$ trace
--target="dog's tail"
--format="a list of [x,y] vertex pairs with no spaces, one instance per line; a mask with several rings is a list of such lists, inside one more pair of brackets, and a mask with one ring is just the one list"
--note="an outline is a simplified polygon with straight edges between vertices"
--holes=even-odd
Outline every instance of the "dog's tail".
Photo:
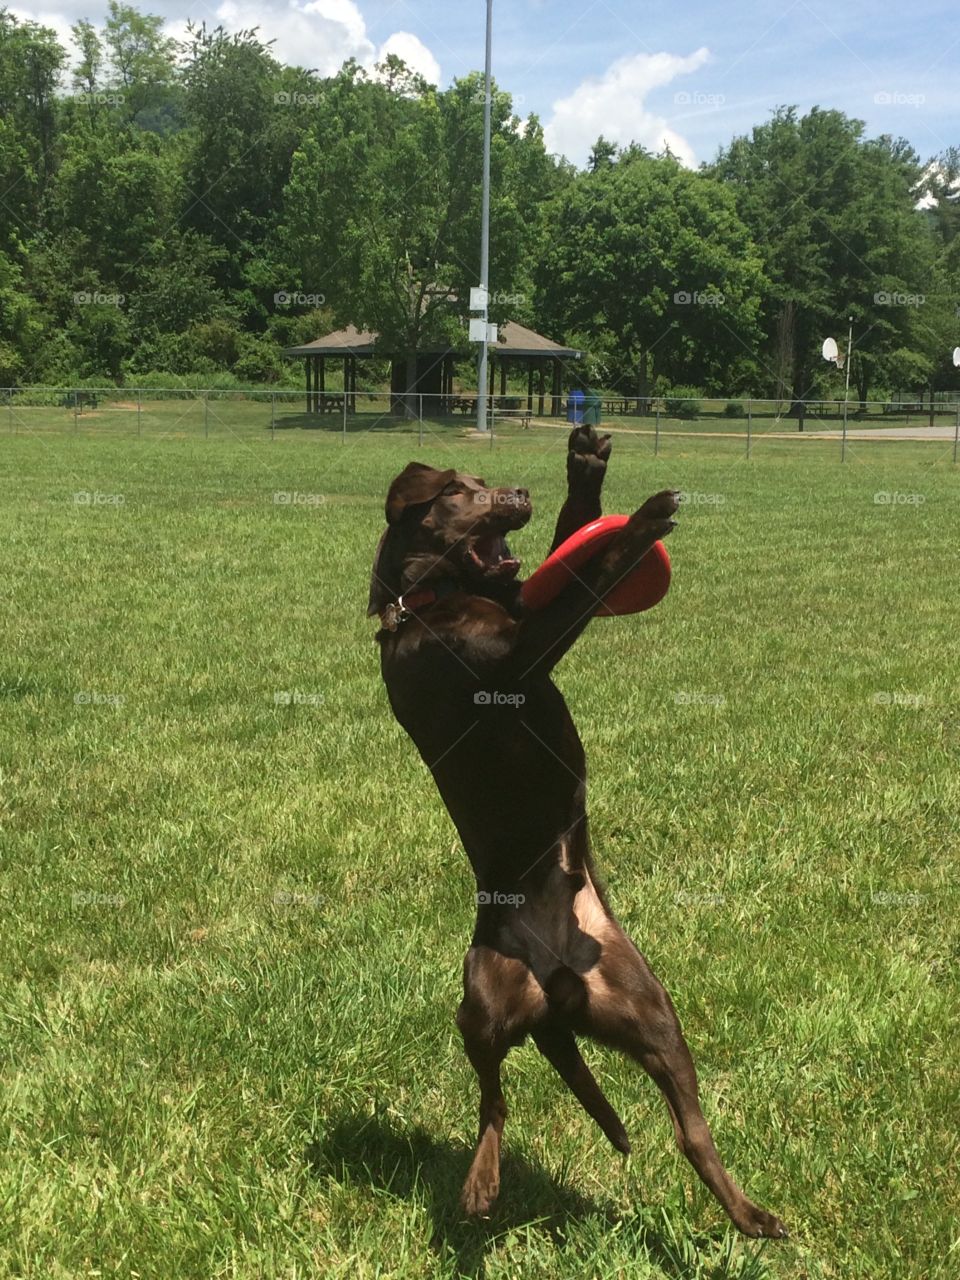
[[622,1123],[603,1093],[581,1055],[572,1032],[564,1028],[552,1025],[532,1031],[532,1036],[539,1050],[557,1071],[586,1111],[596,1122],[615,1148],[625,1154],[630,1154],[631,1146]]

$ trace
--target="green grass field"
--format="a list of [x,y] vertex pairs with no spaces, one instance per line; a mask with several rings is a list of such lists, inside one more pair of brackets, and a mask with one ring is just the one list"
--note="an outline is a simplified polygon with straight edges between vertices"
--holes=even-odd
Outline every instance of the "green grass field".
[[687,1277],[931,1280],[960,1269],[958,902],[960,707],[957,680],[957,570],[960,476],[943,445],[854,446],[842,467],[833,446],[764,445],[749,462],[721,441],[617,443],[607,485],[607,511],[627,511],[668,483],[688,495],[670,544],[675,586],[662,606],[640,618],[597,621],[557,671],[589,754],[593,845],[616,910],[672,993],[699,1066],[705,1109],[725,1159],[750,1196],[782,1215],[794,1234],[784,1245],[742,1242],[676,1151],[658,1091],[629,1062],[590,1045],[586,1053],[634,1141],[629,1163],[612,1151],[531,1046],[509,1056],[504,1194],[489,1223],[463,1222],[456,1204],[475,1134],[477,1094],[453,1021],[473,910],[469,866],[429,777],[386,707],[364,600],[388,480],[414,455],[532,488],[536,517],[512,542],[530,569],[546,551],[562,489],[564,434],[537,430],[487,446],[430,430],[424,450],[407,435],[231,432],[206,439],[24,431],[0,439],[4,647],[0,664],[0,837],[2,843],[0,1271],[13,1277],[214,1280]]

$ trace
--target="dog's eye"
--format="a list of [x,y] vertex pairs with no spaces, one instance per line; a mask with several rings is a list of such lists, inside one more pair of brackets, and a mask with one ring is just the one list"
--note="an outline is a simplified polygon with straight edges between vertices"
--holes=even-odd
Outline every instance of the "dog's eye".
[[443,496],[449,496],[463,492],[463,486],[456,482],[450,482],[442,491]]

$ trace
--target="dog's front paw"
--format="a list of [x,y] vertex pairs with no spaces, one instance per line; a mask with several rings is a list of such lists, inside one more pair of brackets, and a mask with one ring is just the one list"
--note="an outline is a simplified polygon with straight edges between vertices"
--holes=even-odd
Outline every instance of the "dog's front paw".
[[630,518],[627,528],[635,539],[639,537],[650,546],[653,541],[666,537],[676,526],[676,522],[672,518],[680,506],[680,493],[674,490],[664,490],[648,499]]
[[571,493],[584,490],[597,491],[602,484],[612,447],[612,440],[609,434],[599,436],[592,425],[578,425],[571,431],[568,443],[567,468],[568,483]]
[[664,490],[647,499],[635,514],[634,519],[663,520],[669,519],[679,510],[680,500],[680,492],[676,490]]

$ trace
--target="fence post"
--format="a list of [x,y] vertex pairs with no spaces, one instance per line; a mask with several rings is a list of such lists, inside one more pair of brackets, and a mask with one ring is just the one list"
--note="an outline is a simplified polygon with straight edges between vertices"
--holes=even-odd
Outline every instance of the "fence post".
[[74,430],[78,431],[78,408],[79,394],[76,388],[73,392],[73,406]]
[[958,460],[958,445],[960,445],[960,401],[957,402],[957,407],[953,454],[953,463],[956,464]]
[[660,408],[658,404],[655,415],[655,456],[658,456],[659,452],[660,424]]
[[419,393],[418,398],[418,444],[421,448],[423,444],[423,393]]
[[747,436],[746,455],[748,459],[751,457],[752,435],[752,399],[748,400],[747,425]]
[[276,393],[271,390],[271,441],[275,441],[276,413]]
[[208,414],[209,395],[205,392],[203,401],[204,405],[204,435],[206,439],[209,435]]
[[16,426],[13,408],[13,403],[12,399],[13,393],[13,388],[7,389],[8,420],[11,433],[16,433]]
[[342,426],[342,443],[346,444],[347,436],[347,404],[348,400],[347,387],[347,383],[345,379],[344,384],[343,403]]
[[847,439],[848,413],[848,404],[846,400],[844,403],[843,420],[842,445],[841,454],[841,462],[845,462]]
[[142,389],[137,389],[137,430],[138,438],[142,433]]

